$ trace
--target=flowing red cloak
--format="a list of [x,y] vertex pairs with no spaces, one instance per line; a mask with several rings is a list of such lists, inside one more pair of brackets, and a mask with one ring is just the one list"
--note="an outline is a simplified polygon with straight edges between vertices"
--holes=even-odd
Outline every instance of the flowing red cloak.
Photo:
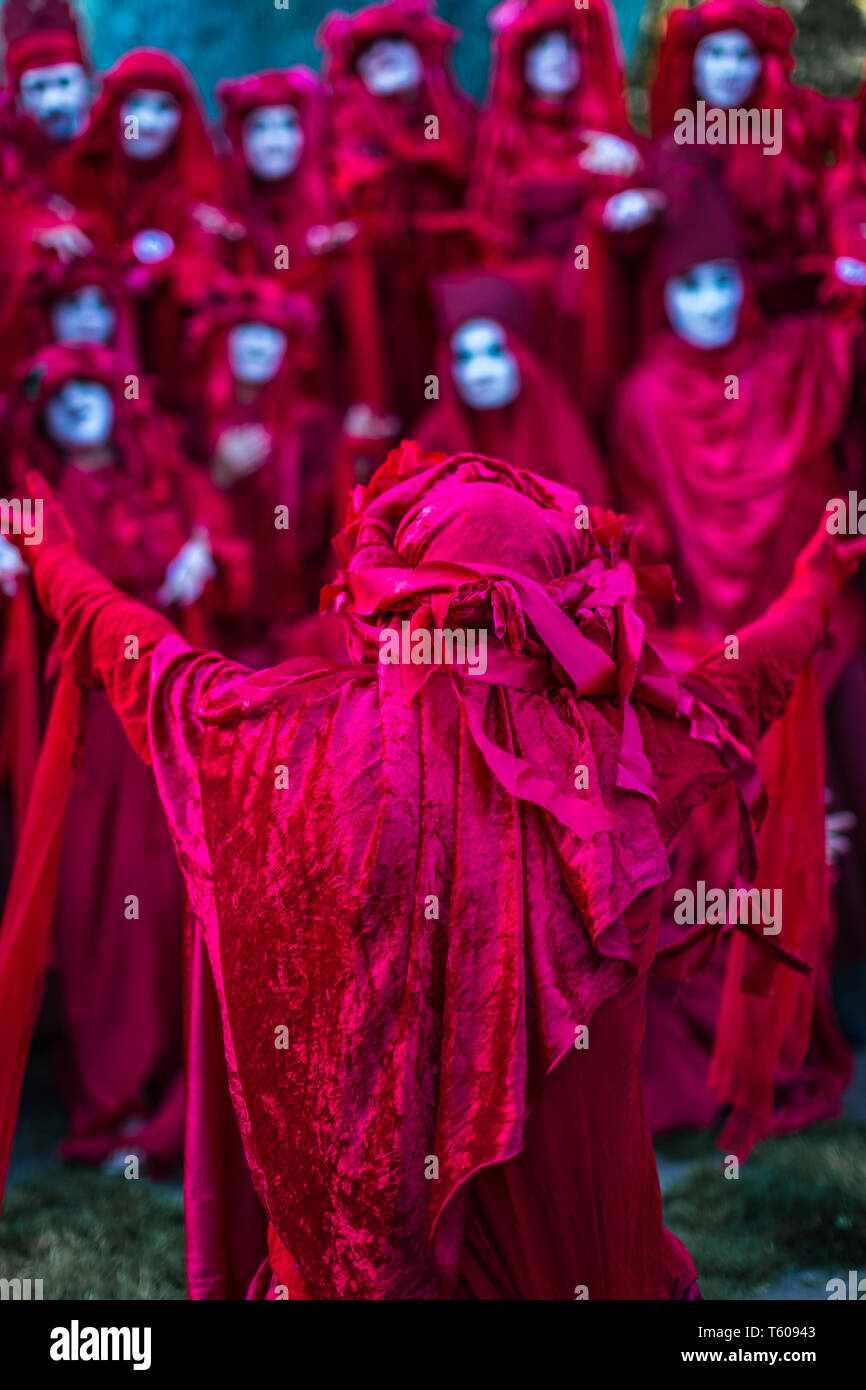
[[782,143],[780,153],[768,157],[756,143],[706,146],[719,165],[739,212],[746,252],[762,308],[771,313],[795,311],[814,302],[816,257],[827,257],[826,181],[828,156],[840,148],[840,104],[792,81],[794,23],[784,8],[754,0],[708,0],[692,9],[676,8],[668,12],[656,59],[650,97],[652,131],[656,136],[670,130],[680,109],[695,109],[697,99],[692,82],[695,47],[708,33],[738,28],[749,36],[762,58],[762,76],[748,107],[781,112]]
[[[336,196],[345,214],[358,221],[372,248],[375,264],[375,312],[379,321],[368,328],[383,345],[387,375],[383,396],[370,402],[379,409],[397,410],[406,424],[423,404],[423,378],[429,372],[435,334],[427,284],[437,272],[474,261],[484,251],[486,232],[462,209],[472,157],[476,114],[468,97],[458,89],[448,63],[457,32],[435,16],[429,0],[385,0],[350,15],[335,11],[322,24],[318,38],[325,51],[324,76],[330,92],[331,159]],[[421,85],[410,101],[400,97],[378,97],[368,92],[354,66],[360,52],[378,37],[406,37],[418,50],[424,67]],[[438,119],[438,138],[429,138],[428,118]]]
[[[614,474],[622,500],[643,524],[641,551],[645,558],[672,563],[683,602],[656,639],[676,667],[728,639],[772,601],[790,577],[796,555],[822,518],[839,485],[830,451],[846,412],[853,324],[814,314],[760,323],[747,312],[740,334],[731,347],[710,353],[691,348],[669,332],[657,337],[644,363],[625,381],[614,415]],[[712,1096],[735,1102],[735,1114],[722,1139],[742,1153],[772,1128],[783,1131],[835,1112],[851,1066],[825,1000],[829,928],[823,858],[823,734],[818,689],[804,686],[761,760],[765,779],[787,812],[767,827],[762,845],[762,884],[782,888],[793,931],[800,906],[799,949],[817,968],[816,986],[777,991],[775,1019],[768,1001],[750,1002],[753,1012],[770,1009],[760,1024],[720,1010],[725,964],[721,959],[675,995],[668,984],[651,983],[644,1074],[648,1111],[655,1130],[710,1123],[717,1109]],[[736,871],[727,847],[737,808],[719,797],[696,818],[678,848],[672,889],[703,881],[727,889]],[[841,612],[824,682],[832,682],[862,642],[862,623],[854,601]],[[718,1057],[729,1052],[737,1038],[748,1038],[756,1084],[733,1097],[730,1078],[720,1080]],[[719,1028],[713,1095],[707,1092],[707,1067]],[[815,1007],[812,1049],[825,1055],[803,1064]],[[796,1045],[783,1044],[784,1018],[796,1032]],[[727,399],[725,387],[736,377],[739,398]],[[729,978],[743,966],[736,958],[727,966]],[[788,1087],[773,1096],[773,1080]]]
[[[140,1148],[152,1160],[170,1163],[179,1159],[184,1109],[176,1104],[181,1062],[181,963],[183,887],[151,773],[134,756],[103,693],[95,690],[87,701],[83,729],[84,762],[72,784],[61,851],[54,940],[63,1003],[64,1037],[58,1070],[69,1113],[69,1131],[61,1151],[66,1157],[98,1161],[121,1142]],[[232,557],[239,549],[233,542],[220,545],[218,499],[212,501],[181,460],[170,432],[146,398],[126,402],[123,387],[130,366],[101,349],[50,348],[34,360],[11,410],[11,473],[19,488],[25,470],[36,461],[55,481],[57,494],[74,523],[82,552],[122,589],[154,604],[168,564],[199,523],[212,531],[215,554]],[[62,464],[38,423],[48,393],[73,376],[102,380],[114,399],[116,465],[93,473]],[[146,1117],[155,1125],[165,1105],[175,1118],[159,1140],[121,1138],[121,1127]],[[204,635],[204,612],[222,601],[215,592],[191,616],[191,634]],[[126,911],[132,894],[138,901],[138,915]]]
[[[375,476],[340,544],[346,569],[333,592],[347,614],[355,658],[348,668],[299,661],[256,675],[212,654],[192,652],[164,620],[116,592],[61,538],[40,549],[35,575],[43,603],[60,620],[63,655],[79,679],[102,682],[136,749],[153,762],[220,1000],[230,1087],[251,1172],[273,1228],[271,1252],[280,1275],[289,1249],[311,1297],[323,1298],[575,1297],[575,1283],[602,1298],[694,1296],[692,1262],[662,1225],[658,1184],[637,1078],[644,973],[652,953],[668,845],[692,808],[737,770],[744,795],[756,795],[746,749],[783,706],[798,670],[820,640],[832,595],[821,573],[802,570],[782,602],[743,636],[742,661],[705,663],[699,679],[729,705],[730,726],[666,676],[642,638],[621,518],[594,512],[592,532],[574,530],[575,495],[494,462],[464,457],[431,467],[409,445]],[[480,682],[465,670],[386,666],[377,661],[379,623],[390,618],[486,626],[492,663]],[[142,638],[138,663],[116,660],[118,634],[133,628]],[[588,768],[588,790],[575,797],[571,768]],[[597,1031],[598,1047],[575,1046],[584,1026]],[[557,1189],[546,1217],[537,1202],[544,1190]]]

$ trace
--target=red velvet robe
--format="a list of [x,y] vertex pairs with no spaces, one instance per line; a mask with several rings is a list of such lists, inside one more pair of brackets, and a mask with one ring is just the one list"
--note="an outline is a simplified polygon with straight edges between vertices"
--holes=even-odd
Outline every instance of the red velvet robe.
[[[637,1075],[645,973],[652,956],[669,845],[689,811],[738,769],[745,796],[747,749],[783,707],[798,670],[820,640],[832,596],[822,574],[802,570],[781,602],[742,637],[742,661],[705,663],[699,682],[731,710],[729,726],[666,677],[643,644],[620,522],[595,512],[593,534],[574,532],[573,495],[501,465],[459,459],[423,472],[411,448],[378,473],[344,536],[340,585],[356,656],[346,669],[302,661],[257,674],[186,645],[164,619],[117,592],[61,538],[43,548],[35,569],[40,598],[59,620],[66,663],[80,681],[102,683],[136,750],[153,763],[220,1002],[230,1086],[248,1164],[272,1227],[269,1291],[298,1273],[312,1298],[543,1298],[693,1298],[692,1262],[662,1225],[659,1189]],[[493,607],[492,663],[485,679],[377,663],[375,609],[413,611],[426,594],[440,618],[476,622]],[[117,661],[118,637],[132,627],[141,638],[139,661]],[[588,796],[573,796],[569,772],[579,762],[591,768]],[[576,1047],[585,1024],[594,1045]]]

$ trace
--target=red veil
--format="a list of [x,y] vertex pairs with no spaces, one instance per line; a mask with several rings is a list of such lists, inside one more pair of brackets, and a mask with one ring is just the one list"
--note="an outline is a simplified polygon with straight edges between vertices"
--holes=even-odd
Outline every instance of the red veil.
[[[273,269],[275,244],[287,244],[291,263],[310,254],[305,238],[309,227],[334,221],[334,203],[326,172],[327,158],[325,146],[326,110],[322,83],[310,69],[300,65],[287,69],[269,70],[217,83],[216,94],[224,112],[224,126],[233,154],[234,207],[249,228],[256,248],[258,267],[265,272]],[[243,122],[252,111],[266,105],[291,105],[297,109],[305,138],[299,166],[283,180],[261,180],[247,167],[242,144]]]

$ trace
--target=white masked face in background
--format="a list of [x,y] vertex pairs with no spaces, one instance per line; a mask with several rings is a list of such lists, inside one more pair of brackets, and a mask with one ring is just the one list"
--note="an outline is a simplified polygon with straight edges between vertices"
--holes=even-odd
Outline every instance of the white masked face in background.
[[736,335],[744,294],[744,284],[741,270],[737,262],[732,260],[717,260],[696,264],[684,275],[669,278],[664,287],[664,304],[670,324],[678,336],[692,346],[706,350],[723,347],[731,343]]
[[109,442],[114,424],[114,408],[110,393],[103,383],[86,380],[70,380],[58,389],[47,401],[44,414],[45,425],[50,436],[62,449],[72,451],[103,446]]
[[580,60],[577,46],[566,32],[556,30],[544,34],[527,47],[524,57],[523,70],[524,80],[534,93],[550,99],[559,99],[568,95],[576,89],[580,75]]
[[59,143],[65,143],[75,138],[83,128],[88,114],[92,95],[89,81],[82,66],[73,61],[43,67],[27,69],[20,77],[18,102],[20,110],[29,116],[48,138]]
[[133,159],[148,160],[157,158],[169,148],[177,133],[181,122],[181,107],[173,95],[161,90],[141,90],[132,91],[120,107],[121,137],[124,149]]
[[397,37],[385,37],[376,40],[362,51],[356,62],[357,71],[368,91],[377,96],[407,95],[413,93],[421,84],[423,73],[423,66],[417,49],[410,41]]
[[245,385],[262,385],[274,379],[284,360],[287,349],[287,340],[285,332],[264,323],[241,323],[231,329],[228,336],[228,352],[230,369],[235,380]]
[[465,405],[474,410],[490,410],[504,407],[515,401],[521,390],[521,378],[519,365],[508,343],[504,327],[494,319],[475,318],[464,321],[451,337],[452,373],[458,394]]
[[242,144],[245,161],[250,171],[262,180],[279,180],[294,172],[300,161],[304,144],[304,135],[298,111],[293,105],[263,105],[250,112],[244,121],[242,131]]
[[693,70],[693,85],[698,97],[706,101],[709,106],[720,108],[737,108],[747,105],[754,92],[762,69],[762,60],[750,38],[741,30],[726,30],[708,35],[699,41],[695,51]]
[[116,312],[103,288],[98,285],[86,285],[61,296],[50,306],[50,321],[53,340],[58,343],[84,343],[107,345],[112,339],[116,325]]

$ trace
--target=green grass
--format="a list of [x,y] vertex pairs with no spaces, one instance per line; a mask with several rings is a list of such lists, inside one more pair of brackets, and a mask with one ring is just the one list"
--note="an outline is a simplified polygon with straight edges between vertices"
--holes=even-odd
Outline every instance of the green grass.
[[[866,1270],[866,1126],[848,1120],[820,1125],[802,1134],[766,1141],[754,1153],[735,1181],[724,1178],[721,1167],[722,1157],[699,1159],[695,1168],[671,1188],[665,1199],[665,1223],[688,1245],[697,1267],[704,1299],[742,1299],[754,1296],[791,1270],[820,1269],[844,1276],[850,1268]],[[666,1157],[686,1158],[681,1142],[659,1148]]]
[[52,1164],[7,1189],[0,1229],[0,1278],[42,1278],[44,1299],[143,1300],[185,1299],[182,1210],[176,1190],[120,1177],[107,1177],[95,1172]]

